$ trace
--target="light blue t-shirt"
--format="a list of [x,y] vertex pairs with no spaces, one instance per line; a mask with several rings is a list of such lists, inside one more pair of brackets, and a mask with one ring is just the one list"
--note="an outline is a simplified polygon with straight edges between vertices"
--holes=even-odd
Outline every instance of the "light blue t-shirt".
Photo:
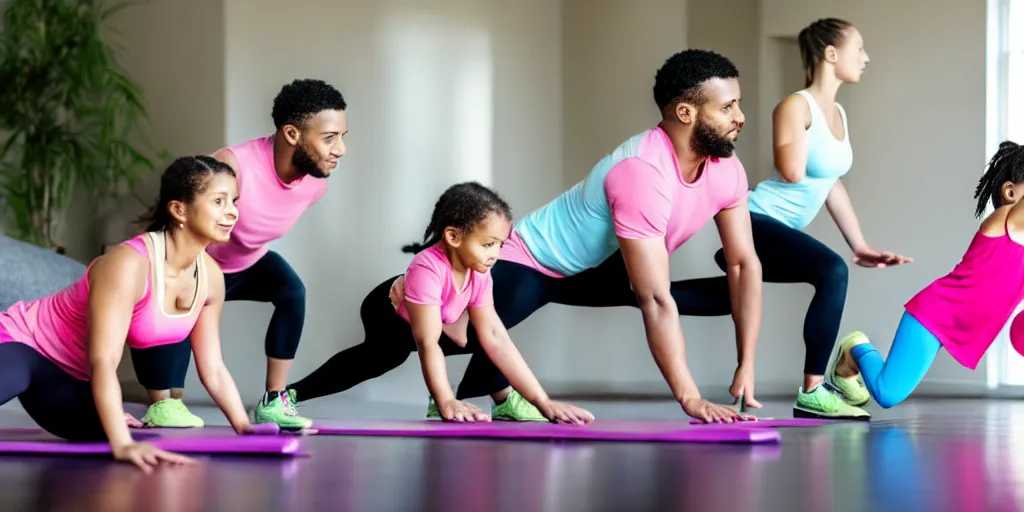
[[692,182],[685,182],[680,172],[674,148],[668,135],[659,127],[629,138],[597,163],[583,180],[544,206],[528,214],[517,223],[512,237],[502,248],[502,259],[525,265],[549,275],[571,276],[597,266],[619,249],[619,239],[645,239],[663,237],[667,252],[673,252],[723,209],[745,204],[749,189],[745,171],[736,157],[706,159],[701,174]]
[[853,156],[846,114],[841,105],[836,104],[842,116],[844,129],[844,140],[839,140],[833,135],[823,112],[811,95],[805,90],[797,91],[809,104],[811,123],[808,129],[808,154],[805,178],[794,184],[783,180],[776,169],[770,178],[758,184],[748,199],[750,212],[767,215],[794,229],[802,229],[811,223],[820,211],[836,181],[847,173],[852,166]]

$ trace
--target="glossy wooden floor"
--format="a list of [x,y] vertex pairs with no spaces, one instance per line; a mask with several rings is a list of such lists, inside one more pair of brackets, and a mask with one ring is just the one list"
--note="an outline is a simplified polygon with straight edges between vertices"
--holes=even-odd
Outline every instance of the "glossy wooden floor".
[[[0,510],[37,511],[248,511],[346,510],[543,511],[748,511],[927,511],[1024,510],[1024,403],[1005,400],[912,401],[888,412],[871,408],[875,421],[783,430],[783,443],[778,446],[553,443],[377,438],[307,437],[311,458],[284,460],[248,458],[208,459],[192,468],[161,471],[147,477],[129,466],[97,459],[0,457]],[[584,404],[603,419],[682,418],[674,404],[598,404]],[[331,408],[332,416],[370,415],[389,419],[421,415],[420,408],[352,405]],[[0,427],[31,426],[20,410],[0,409]],[[789,403],[767,403],[765,415],[789,417]],[[210,423],[222,424],[215,410],[194,409]],[[303,411],[326,417],[326,411],[306,407]]]

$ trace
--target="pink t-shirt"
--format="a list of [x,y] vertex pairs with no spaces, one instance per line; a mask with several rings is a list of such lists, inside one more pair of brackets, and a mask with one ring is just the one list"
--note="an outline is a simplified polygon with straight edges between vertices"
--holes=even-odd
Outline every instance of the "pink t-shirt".
[[940,341],[953,358],[967,368],[974,369],[1024,297],[1024,247],[1005,235],[991,237],[977,232],[962,259],[951,272],[927,286],[906,303],[905,309]]
[[239,215],[228,242],[209,245],[207,252],[218,262],[225,273],[237,273],[253,265],[269,251],[269,243],[280,238],[289,231],[303,213],[327,192],[327,180],[306,176],[285,184],[277,174],[274,162],[273,145],[273,135],[254,139],[228,148],[237,160],[239,197],[237,204]]
[[619,249],[618,238],[637,239],[664,237],[667,252],[676,250],[722,210],[745,204],[749,192],[746,173],[738,158],[709,158],[704,161],[701,173],[691,184],[683,180],[674,148],[667,134],[659,127],[632,137],[599,162],[585,179],[543,207],[532,212],[517,223],[512,236],[502,249],[501,259],[521,264],[553,277],[569,276],[597,266]]
[[[88,381],[91,367],[88,357],[89,275],[90,266],[83,277],[63,290],[49,296],[30,301],[19,301],[0,314],[0,331],[6,331],[6,336],[0,335],[0,341],[19,342],[30,346],[75,378]],[[206,302],[206,268],[200,255],[197,272],[199,284],[189,313],[169,314],[162,309],[164,294],[163,263],[164,257],[162,236],[151,233],[146,233],[124,242],[145,257],[151,263],[143,296],[134,306],[125,343],[132,348],[143,349],[182,341],[191,333]],[[148,237],[158,257],[151,257],[144,237]]]
[[[410,263],[404,276],[404,293],[405,301],[416,304],[440,307],[442,324],[455,325],[470,307],[475,308],[493,305],[491,273],[481,273],[470,270],[461,289],[456,286],[450,262],[441,248],[436,245],[419,252]],[[397,312],[404,320],[409,321],[409,313],[403,301],[397,308]]]

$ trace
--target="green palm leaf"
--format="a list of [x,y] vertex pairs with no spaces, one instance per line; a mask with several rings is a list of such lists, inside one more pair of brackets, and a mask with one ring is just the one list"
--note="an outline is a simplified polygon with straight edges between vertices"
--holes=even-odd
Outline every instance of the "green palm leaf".
[[4,8],[0,28],[0,126],[0,188],[3,225],[9,229],[12,236],[45,246],[56,247],[55,233],[77,188],[81,187],[100,202],[128,193],[142,173],[155,170],[154,158],[166,159],[166,152],[153,150],[135,126],[148,117],[142,91],[118,65],[111,46],[101,38],[112,15],[141,2],[127,1],[110,4],[101,0],[8,0],[0,4]]

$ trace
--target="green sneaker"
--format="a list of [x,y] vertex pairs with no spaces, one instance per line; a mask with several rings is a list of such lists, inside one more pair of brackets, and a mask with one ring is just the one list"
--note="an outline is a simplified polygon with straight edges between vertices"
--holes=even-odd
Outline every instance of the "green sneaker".
[[530,403],[516,391],[512,390],[504,402],[500,404],[496,404],[492,406],[492,419],[502,421],[548,422],[549,420],[543,416],[537,407]]
[[858,345],[869,343],[868,337],[862,332],[854,331],[845,336],[834,345],[824,376],[826,382],[836,389],[847,403],[854,406],[864,406],[870,399],[870,394],[860,374],[850,377],[842,377],[836,374],[836,368],[850,355],[850,349]]
[[276,423],[282,430],[299,430],[310,427],[313,423],[311,419],[300,416],[295,405],[297,395],[293,389],[283,393],[275,391],[265,393],[256,407],[254,414],[254,423],[258,424],[265,423]]
[[204,426],[204,421],[190,412],[180,399],[167,399],[151,404],[141,421],[145,427],[154,428],[200,428]]
[[848,404],[839,393],[827,383],[823,383],[809,392],[805,392],[801,386],[793,410],[794,417],[804,418],[863,420],[870,420],[870,414],[862,408]]

